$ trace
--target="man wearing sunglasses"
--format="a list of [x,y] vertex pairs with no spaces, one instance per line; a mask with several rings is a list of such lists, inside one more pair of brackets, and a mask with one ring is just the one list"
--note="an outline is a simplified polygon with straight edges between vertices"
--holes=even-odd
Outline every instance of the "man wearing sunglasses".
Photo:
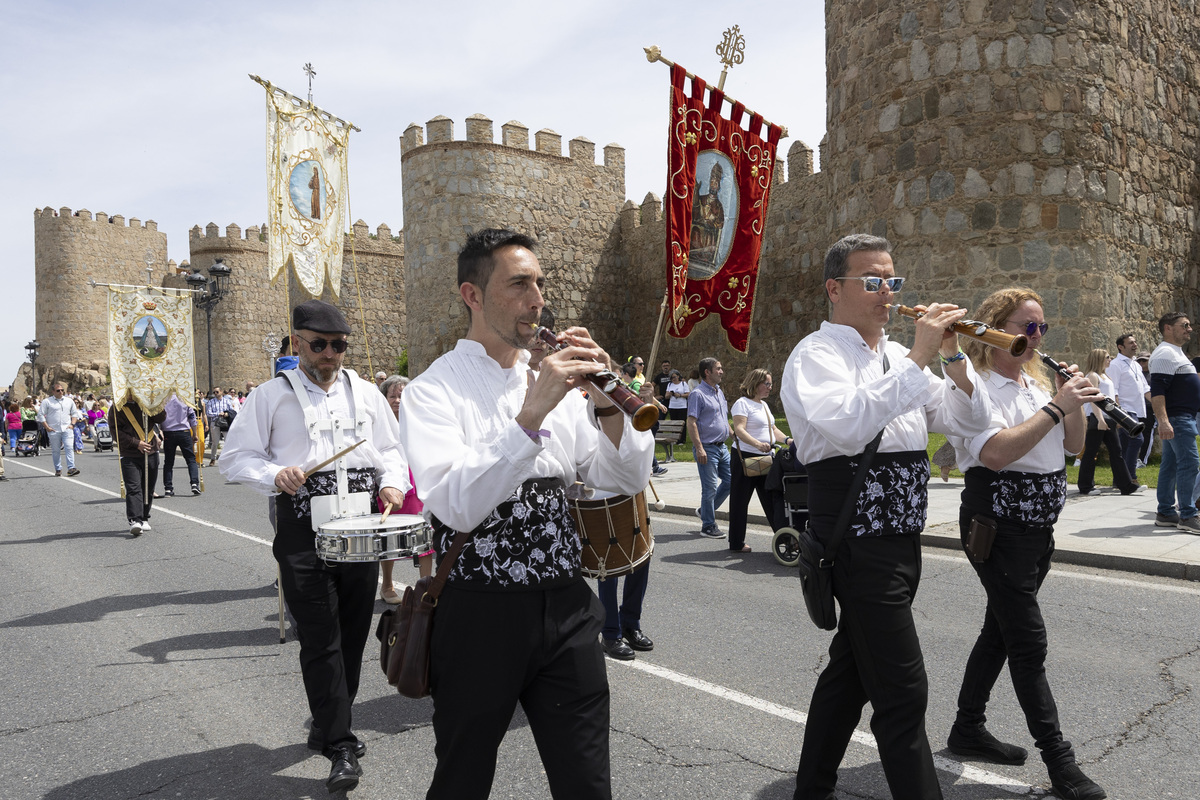
[[1200,528],[1194,487],[1200,467],[1196,444],[1197,427],[1195,414],[1200,410],[1200,376],[1181,348],[1191,339],[1192,325],[1188,317],[1180,312],[1169,312],[1161,317],[1158,324],[1163,340],[1153,352],[1149,360],[1151,401],[1162,441],[1162,453],[1157,490],[1158,506],[1155,523],[1159,527],[1176,527],[1184,532],[1200,535]]
[[74,427],[76,421],[82,418],[82,413],[66,393],[64,383],[56,382],[53,387],[53,394],[40,403],[37,418],[49,435],[52,458],[56,478],[62,474],[62,459],[64,452],[68,476],[75,476],[81,473],[75,466],[75,453],[73,445]]
[[[355,788],[362,773],[358,760],[367,748],[351,731],[351,708],[357,692],[365,645],[370,631],[379,567],[377,561],[354,563],[326,562],[315,553],[314,532],[333,516],[331,495],[345,496],[352,507],[374,508],[375,496],[399,508],[410,485],[408,467],[395,414],[376,387],[342,366],[351,330],[340,310],[328,303],[311,299],[292,310],[292,338],[300,367],[285,372],[250,392],[236,425],[230,431],[219,465],[223,475],[274,499],[276,533],[273,548],[285,600],[298,625],[301,671],[313,721],[308,739],[308,748],[322,751],[332,764],[326,785],[330,792]],[[362,438],[369,442],[310,476],[306,472]]]
[[[833,797],[838,767],[867,700],[873,707],[872,722],[883,769],[894,798],[942,798],[924,723],[927,700],[927,677],[911,609],[921,570],[919,535],[925,524],[928,499],[929,462],[926,453],[929,431],[982,433],[991,419],[987,393],[963,355],[950,325],[963,318],[967,310],[944,304],[932,304],[918,321],[911,350],[889,340],[883,331],[903,279],[896,277],[887,239],[855,233],[832,245],[825,257],[825,291],[832,306],[830,319],[798,344],[786,363],[780,392],[799,458],[808,467],[810,527],[820,541],[829,543],[844,504],[852,511],[839,548],[824,555],[833,560],[832,583],[842,617],[829,649],[830,659],[813,692],[797,774],[796,799]],[[882,431],[882,436],[858,497],[848,496],[863,454]],[[927,368],[936,358],[941,361],[944,381]]]

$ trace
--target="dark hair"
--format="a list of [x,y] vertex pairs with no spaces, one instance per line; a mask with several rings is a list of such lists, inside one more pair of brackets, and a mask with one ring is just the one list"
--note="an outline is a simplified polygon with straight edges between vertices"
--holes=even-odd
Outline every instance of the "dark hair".
[[470,235],[458,255],[457,282],[459,286],[465,283],[472,283],[484,291],[494,268],[494,253],[499,249],[510,246],[518,246],[533,251],[536,246],[535,240],[528,236],[508,229],[486,229]]
[[637,367],[631,362],[627,362],[621,366],[621,372],[631,378],[637,377]]
[[281,341],[279,353],[280,356],[289,355],[289,352],[291,344],[291,340],[290,336],[284,336]]
[[1135,336],[1135,334],[1131,332],[1126,332],[1118,336],[1115,342],[1118,347],[1123,346],[1127,339]]
[[546,306],[544,306],[539,317],[539,325],[553,331],[555,326],[556,318],[555,314]]
[[1160,335],[1164,333],[1166,327],[1177,323],[1180,319],[1187,318],[1187,315],[1181,312],[1168,312],[1159,319],[1158,324]]
[[844,236],[832,245],[825,254],[824,267],[824,281],[844,277],[848,269],[847,263],[849,255],[854,252],[862,251],[890,253],[892,248],[890,242],[885,238],[869,234],[860,233]]
[[708,372],[714,369],[719,362],[718,359],[711,357],[706,357],[699,362],[698,372],[701,380],[705,379]]

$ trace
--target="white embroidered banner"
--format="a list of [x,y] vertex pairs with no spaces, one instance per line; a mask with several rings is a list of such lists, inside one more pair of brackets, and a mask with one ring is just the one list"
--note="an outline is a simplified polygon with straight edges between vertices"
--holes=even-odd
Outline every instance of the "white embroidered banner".
[[195,387],[194,351],[192,319],[193,296],[185,291],[147,287],[110,287],[108,294],[109,320],[109,358],[114,400],[119,407],[136,400],[151,416],[158,413],[173,392],[187,405],[194,405]]
[[352,126],[317,109],[267,83],[267,170],[270,194],[268,216],[269,274],[273,284],[287,266],[292,268],[300,284],[310,296],[319,297],[327,280],[335,299],[339,294],[348,189],[347,153],[349,136]]

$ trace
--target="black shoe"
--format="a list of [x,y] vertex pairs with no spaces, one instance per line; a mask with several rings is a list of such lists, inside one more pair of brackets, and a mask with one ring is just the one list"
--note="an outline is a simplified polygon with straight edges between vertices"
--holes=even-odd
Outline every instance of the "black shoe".
[[1028,754],[1024,748],[999,741],[982,726],[965,734],[957,724],[952,727],[948,740],[948,749],[956,755],[973,757],[999,764],[1016,765],[1024,765]]
[[619,638],[614,640],[610,640],[602,636],[601,640],[604,651],[609,657],[616,660],[627,661],[635,659],[635,653],[623,639]]
[[200,488],[199,488],[198,484],[191,484],[191,491],[194,496],[201,494]]
[[655,644],[641,630],[635,629],[624,629],[624,639],[629,647],[636,651],[640,651],[644,652],[653,650]]
[[164,497],[173,497],[174,495],[173,488],[164,488]]
[[[313,724],[310,728],[307,744],[308,749],[321,752],[327,757],[331,757],[333,748],[325,746],[323,735],[319,727]],[[356,738],[352,749],[356,758],[361,758],[365,755],[367,747],[365,742]]]
[[339,747],[331,750],[329,757],[332,763],[329,777],[325,783],[330,794],[344,790],[350,790],[356,788],[363,771],[351,749],[346,747]]
[[68,470],[67,475],[72,477],[81,474],[80,470],[76,468],[72,468]]
[[1107,797],[1107,793],[1097,784],[1088,778],[1074,762],[1065,766],[1050,771],[1050,776],[1053,793],[1064,800],[1101,800]]
[[4,482],[8,480],[6,476],[2,474],[0,474],[0,482]]

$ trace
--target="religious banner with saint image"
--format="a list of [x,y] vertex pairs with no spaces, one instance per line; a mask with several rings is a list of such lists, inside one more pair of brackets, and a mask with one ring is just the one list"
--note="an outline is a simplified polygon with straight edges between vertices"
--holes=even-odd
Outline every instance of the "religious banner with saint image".
[[108,290],[109,332],[109,361],[114,401],[119,407],[136,400],[151,416],[161,411],[172,392],[188,406],[194,405],[195,379],[191,294],[185,290],[148,287],[126,287],[110,286]]
[[[765,120],[753,114],[745,127],[740,123],[746,109],[739,103],[734,105],[727,120],[721,114],[725,94],[696,77],[691,79],[691,95],[685,92],[686,71],[676,63],[671,69],[672,76],[668,154],[668,188],[665,208],[668,267],[668,333],[677,338],[687,338],[695,324],[710,314],[718,314],[732,347],[747,352],[763,233],[781,126],[768,124],[765,142],[760,136]],[[706,88],[710,92],[707,106],[703,100]]]
[[267,169],[270,197],[268,215],[269,275],[273,284],[287,267],[292,268],[298,282],[310,296],[320,297],[327,282],[335,299],[340,290],[348,184],[347,151],[352,126],[264,82],[267,90]]

